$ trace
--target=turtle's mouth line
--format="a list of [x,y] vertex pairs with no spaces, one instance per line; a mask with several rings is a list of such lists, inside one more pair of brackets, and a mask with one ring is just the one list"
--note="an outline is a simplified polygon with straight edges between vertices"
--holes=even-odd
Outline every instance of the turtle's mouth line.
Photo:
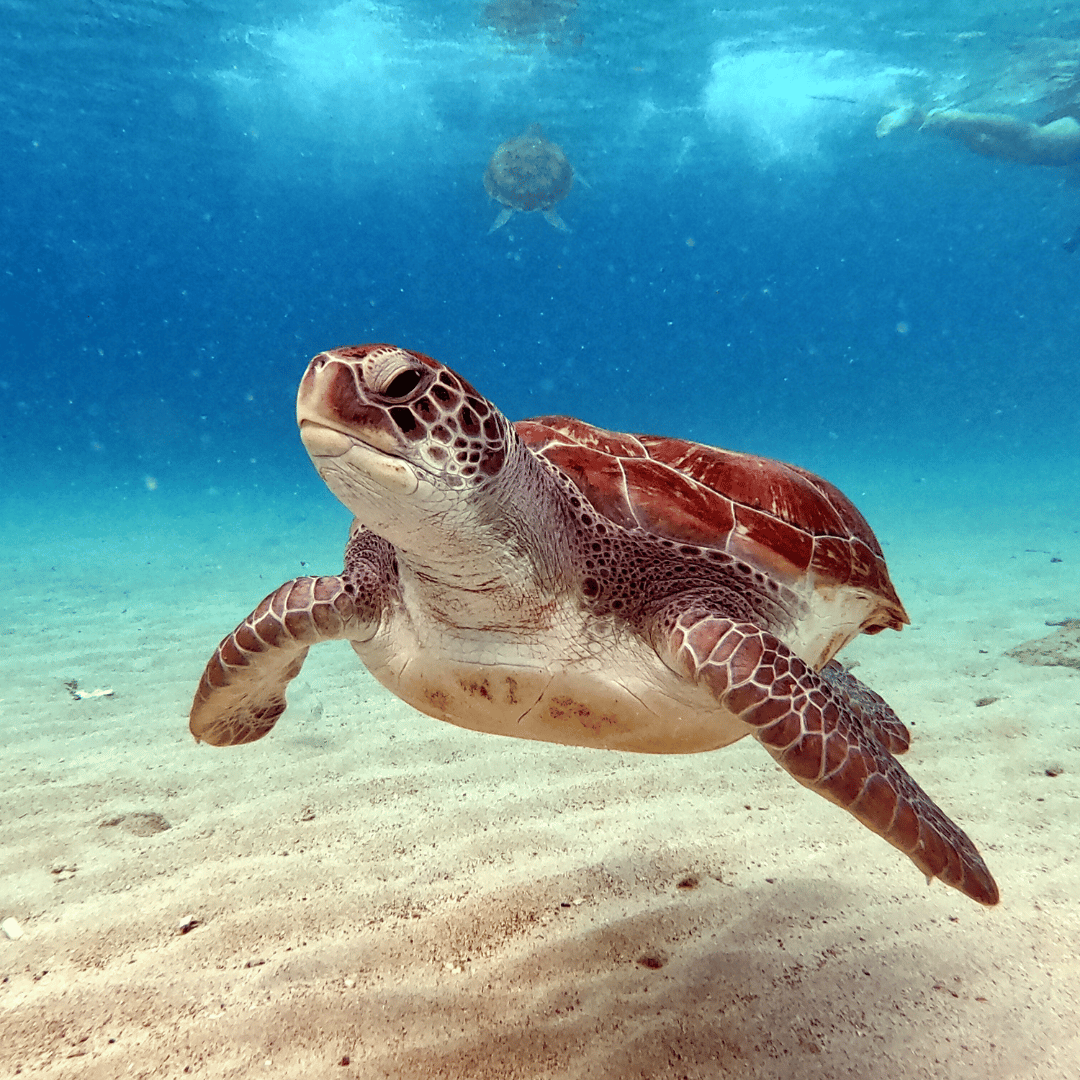
[[354,448],[403,461],[403,455],[373,440],[365,438],[354,430],[350,430],[306,418],[300,421],[299,426],[301,439],[309,453],[313,456],[324,458],[335,458],[342,457]]
[[324,480],[354,512],[360,513],[344,492],[353,490],[359,481],[362,487],[374,482],[381,491],[397,496],[410,496],[416,493],[420,480],[416,467],[406,458],[350,431],[303,418],[299,424],[302,441],[317,470]]

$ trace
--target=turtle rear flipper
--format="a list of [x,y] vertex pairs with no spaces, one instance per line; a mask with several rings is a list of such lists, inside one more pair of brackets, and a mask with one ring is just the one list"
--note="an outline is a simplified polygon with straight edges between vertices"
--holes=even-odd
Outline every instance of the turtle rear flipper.
[[936,877],[983,904],[998,903],[998,888],[974,844],[913,780],[886,747],[880,716],[866,717],[866,700],[850,705],[843,691],[844,681],[832,669],[824,679],[775,636],[754,626],[711,615],[689,614],[678,619],[668,638],[666,653],[670,665],[709,687],[718,702],[746,724],[779,764],[804,785],[850,812],[869,828],[905,853],[928,878]]
[[222,641],[204,671],[191,709],[189,727],[196,739],[218,746],[237,745],[253,742],[269,732],[286,707],[286,686],[300,671],[311,645],[324,641],[357,636],[355,601],[341,576],[300,577],[286,582],[268,596],[237,628]]
[[547,208],[542,211],[545,220],[555,228],[560,231],[568,233],[571,231],[555,209],[553,207]]
[[494,232],[506,224],[511,218],[514,212],[513,208],[504,206],[499,212],[496,218],[491,226],[488,230],[489,234]]

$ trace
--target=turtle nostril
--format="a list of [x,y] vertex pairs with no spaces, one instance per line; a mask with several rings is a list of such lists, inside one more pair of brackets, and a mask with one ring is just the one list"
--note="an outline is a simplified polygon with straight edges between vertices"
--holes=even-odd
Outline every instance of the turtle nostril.
[[403,371],[396,375],[382,392],[385,397],[400,400],[408,396],[420,383],[422,376],[420,372],[411,369]]

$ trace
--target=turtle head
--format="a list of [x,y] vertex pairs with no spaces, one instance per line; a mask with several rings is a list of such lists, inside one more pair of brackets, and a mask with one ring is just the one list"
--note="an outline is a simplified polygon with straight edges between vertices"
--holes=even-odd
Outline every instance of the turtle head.
[[512,426],[499,411],[460,376],[428,356],[389,345],[375,344],[329,350],[312,359],[300,385],[296,411],[302,440],[320,475],[338,498],[369,528],[397,544],[434,516],[446,527],[446,514],[466,513],[473,495],[497,485],[510,455],[521,446]]

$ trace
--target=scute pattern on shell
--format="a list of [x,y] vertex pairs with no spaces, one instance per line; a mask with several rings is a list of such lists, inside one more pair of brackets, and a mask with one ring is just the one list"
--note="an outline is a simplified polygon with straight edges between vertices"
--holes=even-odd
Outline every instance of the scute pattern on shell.
[[720,549],[785,582],[810,572],[828,583],[858,587],[881,599],[879,618],[866,632],[900,627],[909,621],[889,578],[881,548],[860,513],[836,487],[806,471],[784,463],[676,439],[609,432],[571,417],[547,416],[517,423],[517,431],[529,447],[565,472],[596,509],[620,525],[685,545]]

